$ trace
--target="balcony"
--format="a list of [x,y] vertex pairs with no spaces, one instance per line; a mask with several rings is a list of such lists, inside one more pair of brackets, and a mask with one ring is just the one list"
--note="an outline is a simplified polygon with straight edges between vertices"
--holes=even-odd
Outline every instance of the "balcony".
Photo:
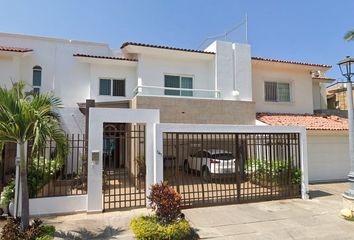
[[201,89],[176,88],[169,87],[149,86],[140,85],[133,89],[133,96],[148,96],[171,97],[190,98],[211,99],[221,99],[221,91],[217,90]]

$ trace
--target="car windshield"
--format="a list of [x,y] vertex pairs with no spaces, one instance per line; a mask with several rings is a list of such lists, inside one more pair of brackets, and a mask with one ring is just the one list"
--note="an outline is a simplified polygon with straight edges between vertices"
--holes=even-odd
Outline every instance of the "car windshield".
[[214,154],[213,153],[212,158],[222,160],[230,160],[234,159],[233,155],[230,153],[217,153],[219,154]]

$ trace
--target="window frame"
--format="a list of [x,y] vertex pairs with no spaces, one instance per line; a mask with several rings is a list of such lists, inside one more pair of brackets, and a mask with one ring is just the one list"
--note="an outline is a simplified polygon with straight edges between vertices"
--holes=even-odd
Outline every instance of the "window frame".
[[[32,86],[33,92],[37,94],[41,92],[42,82],[42,77],[43,69],[40,65],[36,65],[32,67]],[[36,72],[40,72],[40,85],[34,85],[34,73]]]
[[[179,77],[179,85],[180,87],[170,91],[179,91],[179,95],[172,95],[166,94],[166,90],[171,90],[169,89],[165,89],[164,91],[164,95],[166,96],[183,97],[193,97],[194,95],[193,88],[194,90],[194,82],[195,78],[194,75],[187,74],[169,73],[165,73],[164,72],[163,77],[164,88],[168,88],[170,87],[166,87],[165,80],[166,82],[165,78],[166,76],[170,76]],[[180,90],[182,89],[186,89],[181,87],[182,85],[182,78],[191,78],[192,80],[192,87],[190,88],[192,91]],[[190,96],[186,95],[182,95],[182,93],[183,91],[186,92],[191,92],[191,94]]]
[[[99,96],[112,97],[126,97],[126,78],[119,78],[103,77],[99,77],[98,86],[98,94]],[[124,96],[114,96],[113,93],[113,81],[116,81],[114,80],[119,81],[124,81]],[[100,86],[101,80],[109,80],[110,82],[110,94],[108,95],[104,95],[100,93]]]
[[[293,83],[292,81],[276,80],[265,80],[263,83],[263,98],[264,102],[269,103],[273,103],[286,104],[293,103]],[[274,101],[272,101],[266,100],[266,83],[276,83],[276,90],[277,88],[276,97],[277,99]],[[278,84],[288,84],[289,86],[289,101],[279,101],[278,88]]]

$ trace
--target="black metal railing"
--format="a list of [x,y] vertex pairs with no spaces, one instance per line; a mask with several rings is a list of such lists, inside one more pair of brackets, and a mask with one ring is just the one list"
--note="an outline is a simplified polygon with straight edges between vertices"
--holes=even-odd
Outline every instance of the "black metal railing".
[[87,142],[84,135],[76,134],[66,136],[68,147],[68,153],[66,159],[61,159],[57,157],[56,151],[56,144],[52,139],[48,140],[45,145],[39,148],[37,152],[32,152],[32,143],[28,144],[27,152],[28,180],[29,194],[30,198],[50,197],[76,195],[82,195],[87,193],[87,158],[86,154]]

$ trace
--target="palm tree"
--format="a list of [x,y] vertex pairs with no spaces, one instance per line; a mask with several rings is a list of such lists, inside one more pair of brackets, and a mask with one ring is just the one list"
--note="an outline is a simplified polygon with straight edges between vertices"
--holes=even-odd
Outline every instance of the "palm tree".
[[350,30],[352,31],[348,31],[345,35],[344,38],[346,41],[350,41],[354,40],[354,30]]
[[34,94],[25,92],[25,83],[19,82],[13,84],[12,88],[0,87],[0,142],[5,143],[10,142],[18,144],[20,152],[20,164],[21,200],[21,227],[23,230],[29,227],[29,199],[27,179],[27,160],[25,157],[25,146],[28,141],[32,142],[32,153],[37,152],[45,143],[48,138],[52,138],[56,145],[57,158],[64,159],[67,153],[67,141],[64,133],[60,127],[60,120],[57,111],[61,106],[61,100],[55,97],[51,94]]

